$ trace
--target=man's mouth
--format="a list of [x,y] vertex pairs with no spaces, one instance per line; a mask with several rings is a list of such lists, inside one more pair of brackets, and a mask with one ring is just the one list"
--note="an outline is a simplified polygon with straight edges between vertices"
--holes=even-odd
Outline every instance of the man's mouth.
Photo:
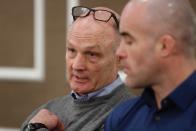
[[77,75],[73,75],[72,77],[74,81],[80,83],[84,83],[88,81],[88,77],[81,76]]

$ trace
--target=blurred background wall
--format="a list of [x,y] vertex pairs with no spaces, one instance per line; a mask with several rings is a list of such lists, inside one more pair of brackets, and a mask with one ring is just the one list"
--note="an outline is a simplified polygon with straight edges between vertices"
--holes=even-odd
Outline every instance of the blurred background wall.
[[[69,91],[69,87],[66,81],[64,56],[65,58],[65,37],[68,23],[68,18],[70,18],[70,11],[72,4],[77,4],[77,0],[43,0],[45,15],[44,19],[45,31],[45,43],[42,51],[43,55],[38,57],[43,57],[41,68],[42,68],[41,77],[35,77],[36,70],[36,51],[40,49],[34,48],[35,44],[34,26],[35,24],[35,0],[0,0],[0,72],[0,127],[13,128],[18,128],[28,115],[31,112],[40,105],[46,102],[50,99],[67,94]],[[78,4],[91,7],[100,6],[105,6],[113,9],[119,13],[121,12],[123,7],[127,2],[128,0],[119,1],[109,0],[80,0]],[[15,73],[16,78],[8,79],[8,76],[1,74],[3,69],[21,69],[21,71]],[[34,77],[23,76],[20,80],[17,79],[17,75],[21,75],[25,69],[30,69],[30,72],[26,72]],[[191,1],[194,7],[196,7],[196,1],[192,0]],[[36,0],[41,2],[42,0]]]

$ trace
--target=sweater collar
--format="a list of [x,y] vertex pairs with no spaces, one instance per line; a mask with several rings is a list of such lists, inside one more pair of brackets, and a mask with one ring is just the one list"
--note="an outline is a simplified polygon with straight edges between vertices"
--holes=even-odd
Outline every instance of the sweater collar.
[[123,83],[119,76],[118,76],[116,80],[113,81],[113,82],[106,86],[94,92],[89,93],[84,95],[80,95],[72,90],[71,95],[74,99],[82,101],[87,101],[93,98],[98,97],[104,96],[109,94],[114,90],[120,85],[123,84]]

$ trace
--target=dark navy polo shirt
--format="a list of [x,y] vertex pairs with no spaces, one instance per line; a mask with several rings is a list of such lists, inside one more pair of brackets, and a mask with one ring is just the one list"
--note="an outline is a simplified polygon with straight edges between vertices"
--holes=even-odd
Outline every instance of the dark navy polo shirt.
[[116,108],[111,113],[105,123],[105,131],[196,131],[196,72],[194,72],[182,83],[168,96],[162,100],[161,105],[161,109],[158,109],[156,103],[153,91],[149,88],[146,88],[141,96],[137,98],[127,101],[121,104]]

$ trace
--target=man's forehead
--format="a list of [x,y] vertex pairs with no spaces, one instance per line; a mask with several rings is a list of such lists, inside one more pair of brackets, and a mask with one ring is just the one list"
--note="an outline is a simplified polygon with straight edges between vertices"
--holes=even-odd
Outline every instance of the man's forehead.
[[105,23],[98,21],[93,18],[93,15],[89,15],[88,17],[82,18],[78,18],[73,24],[70,31],[74,33],[77,32],[75,33],[82,32],[84,34],[99,34],[104,33],[105,26],[103,25],[107,23]]
[[100,44],[94,43],[76,43],[68,42],[67,45],[68,46],[76,48],[79,48],[83,50],[100,50],[102,46]]
[[84,39],[89,40],[98,40],[98,41],[103,39],[106,34],[105,29],[99,24],[101,23],[96,23],[99,21],[91,20],[91,18],[86,18],[86,17],[84,18],[78,18],[78,20],[76,20],[71,28],[68,33],[68,39],[75,39],[86,40]]
[[79,33],[71,33],[67,39],[67,43],[65,44],[70,45],[71,45],[71,46],[83,49],[96,49],[98,48],[102,50],[109,49],[112,44],[111,41],[113,40],[109,39],[107,38],[109,37],[102,35],[104,34],[90,35],[91,34],[87,35],[82,35]]
[[88,31],[90,32],[86,31],[71,31],[70,33],[69,31],[68,39],[73,39],[88,40],[96,40],[94,39],[98,40],[102,40],[104,37],[103,33],[101,32],[93,32],[95,33]]
[[102,34],[83,34],[80,32],[75,32],[73,33],[74,32],[70,33],[69,34],[67,39],[68,43],[66,44],[70,45],[68,44],[79,46],[77,45],[84,47],[90,47],[103,46],[102,43],[104,43],[104,35]]

